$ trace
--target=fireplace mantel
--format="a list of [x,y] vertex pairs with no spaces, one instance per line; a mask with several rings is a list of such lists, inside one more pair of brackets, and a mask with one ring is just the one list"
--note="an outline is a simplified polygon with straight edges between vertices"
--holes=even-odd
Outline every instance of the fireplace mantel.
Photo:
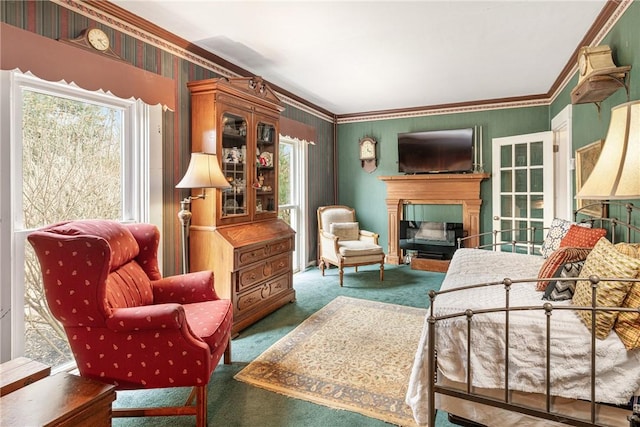
[[[378,178],[385,182],[387,187],[387,196],[386,201],[388,216],[388,241],[387,262],[393,264],[400,264],[402,259],[399,243],[399,221],[402,220],[403,204],[439,204],[462,205],[463,213],[463,227],[469,236],[477,235],[480,231],[480,208],[482,201],[480,194],[480,184],[482,180],[490,178],[488,173],[470,173],[468,174],[435,174],[413,175],[382,176]],[[467,241],[466,247],[474,247],[479,244],[478,239],[474,238]]]

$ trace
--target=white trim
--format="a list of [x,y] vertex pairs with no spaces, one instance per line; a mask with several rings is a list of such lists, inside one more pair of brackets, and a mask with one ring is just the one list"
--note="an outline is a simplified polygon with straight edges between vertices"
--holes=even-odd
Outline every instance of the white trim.
[[572,146],[572,105],[569,104],[551,120],[551,129],[554,134],[554,144],[558,146],[558,150],[555,154],[554,167],[554,175],[555,197],[556,202],[554,205],[555,212],[553,216],[569,220],[572,218],[573,206],[573,198],[572,173],[573,169],[572,164],[573,151]]

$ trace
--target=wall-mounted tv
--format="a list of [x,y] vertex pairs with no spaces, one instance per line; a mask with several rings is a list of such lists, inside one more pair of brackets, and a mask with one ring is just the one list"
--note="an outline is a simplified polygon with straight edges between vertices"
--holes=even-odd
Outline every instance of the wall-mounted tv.
[[441,130],[405,133],[398,133],[398,168],[399,172],[407,174],[432,173],[461,173],[473,171],[473,146],[474,139],[473,128],[465,129]]

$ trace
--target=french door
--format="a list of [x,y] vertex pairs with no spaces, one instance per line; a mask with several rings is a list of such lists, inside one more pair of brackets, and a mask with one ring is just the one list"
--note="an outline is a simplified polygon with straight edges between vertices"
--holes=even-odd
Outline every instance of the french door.
[[538,248],[533,247],[528,242],[541,242],[544,237],[544,225],[548,226],[553,219],[554,205],[553,131],[492,139],[493,177],[492,181],[493,205],[493,230],[503,230],[497,237],[500,242],[512,242],[496,249],[512,251],[514,245],[518,252],[536,252]]

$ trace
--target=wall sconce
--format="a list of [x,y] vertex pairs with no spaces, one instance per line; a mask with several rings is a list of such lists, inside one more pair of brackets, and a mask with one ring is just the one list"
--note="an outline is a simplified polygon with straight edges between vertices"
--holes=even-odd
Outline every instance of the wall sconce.
[[640,198],[640,101],[633,101],[613,107],[608,132],[600,155],[589,177],[576,195],[578,199],[582,198],[596,200],[624,200]]
[[225,178],[220,168],[217,158],[215,154],[199,153],[192,153],[188,168],[184,176],[175,188],[201,188],[203,192],[199,195],[186,197],[180,204],[181,209],[178,213],[178,217],[182,225],[182,266],[183,274],[188,273],[189,259],[188,237],[190,223],[192,215],[190,207],[192,200],[206,198],[205,188],[217,188],[222,189],[231,187]]

